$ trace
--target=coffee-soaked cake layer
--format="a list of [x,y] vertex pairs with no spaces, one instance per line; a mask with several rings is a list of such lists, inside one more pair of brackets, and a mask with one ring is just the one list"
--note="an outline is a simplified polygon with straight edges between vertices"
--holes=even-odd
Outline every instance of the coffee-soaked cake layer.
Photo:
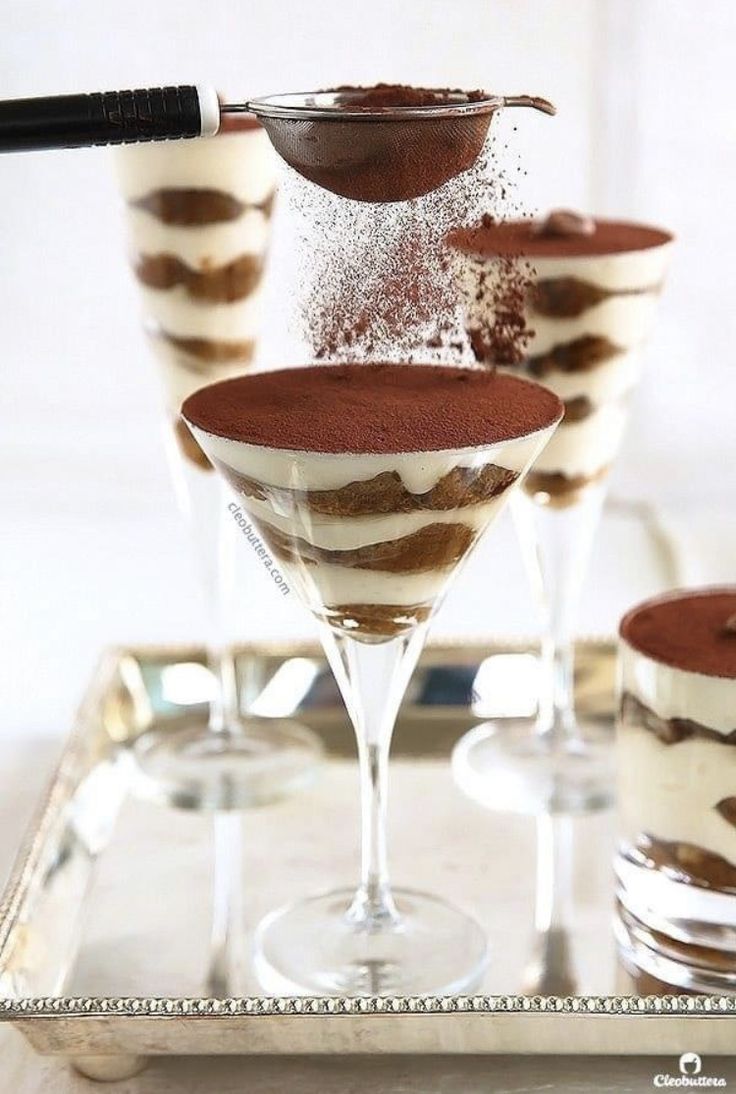
[[651,326],[666,267],[671,235],[659,229],[633,223],[595,219],[564,211],[553,211],[545,220],[496,223],[488,217],[473,228],[452,232],[448,239],[457,257],[458,275],[466,302],[466,324],[476,358],[486,364],[509,364],[505,359],[495,359],[500,350],[496,333],[507,303],[502,289],[510,266],[517,267],[521,294],[527,293],[522,315],[526,326],[523,360],[515,366],[554,390],[570,410],[535,467],[536,474],[548,476],[548,489],[532,490],[541,503],[564,507],[578,501],[583,490],[604,478],[619,448],[627,416],[627,398],[638,379],[638,351]]
[[577,502],[585,489],[605,477],[609,471],[609,467],[605,466],[590,475],[581,474],[570,476],[557,472],[530,471],[525,480],[523,486],[525,492],[534,497],[544,495],[543,503],[555,508],[564,508]]
[[260,283],[265,263],[264,255],[242,255],[225,265],[202,271],[194,270],[174,255],[169,254],[139,255],[135,268],[135,275],[140,282],[150,288],[164,291],[181,286],[193,300],[217,303],[225,303],[243,299],[253,293]]
[[350,517],[462,509],[490,501],[499,496],[516,481],[519,473],[490,463],[478,469],[458,467],[447,473],[430,489],[424,492],[411,492],[396,471],[386,471],[366,480],[354,481],[335,489],[304,491],[276,488],[249,478],[219,462],[219,468],[237,492],[244,497],[270,501],[274,508],[287,511],[296,506],[307,508],[314,513],[331,516]]
[[[673,592],[644,602],[625,615],[620,625],[620,635],[633,649],[662,664],[686,672],[736,680],[736,585]],[[736,730],[736,708],[733,717]]]
[[369,639],[376,638],[391,638],[404,633],[420,623],[426,622],[431,613],[431,606],[418,604],[412,605],[366,604],[347,604],[327,607],[323,610],[314,612],[318,617],[338,630]]
[[675,717],[667,719],[658,716],[630,692],[624,692],[621,699],[621,717],[624,723],[634,725],[651,733],[664,745],[674,745],[686,740],[695,739],[713,741],[723,745],[736,746],[736,710],[734,714],[734,730],[729,733],[724,733],[711,728],[689,718]]
[[275,199],[275,190],[271,191],[265,198],[257,202],[245,202],[224,191],[204,188],[190,189],[170,187],[153,191],[130,202],[131,207],[148,213],[168,226],[183,227],[206,226],[234,221],[240,218],[249,210],[258,210],[268,217],[272,215]]
[[548,428],[561,417],[562,407],[555,394],[511,375],[452,367],[391,364],[350,364],[279,370],[246,377],[211,386],[189,397],[182,412],[190,423],[214,435],[245,444],[314,453],[344,453],[367,454],[414,453],[491,446]]
[[704,848],[681,841],[666,841],[644,833],[637,840],[636,849],[644,865],[661,870],[675,881],[721,891],[736,893],[736,866],[725,858]]
[[[188,337],[184,338],[158,332],[155,336],[170,346],[177,356],[177,360],[190,369],[204,374],[209,380],[207,365],[231,365],[236,364],[251,365],[255,354],[256,344],[253,339],[233,341]],[[208,381],[203,378],[198,386],[203,386]]]
[[179,418],[175,418],[173,422],[174,436],[182,456],[201,470],[209,472],[214,470],[213,466],[208,458],[184,422]]
[[616,296],[630,296],[659,290],[659,286],[633,288],[607,289],[575,277],[560,277],[538,280],[530,287],[528,301],[531,312],[536,315],[561,319],[577,318],[590,308]]
[[283,561],[299,561],[308,566],[318,563],[333,564],[352,569],[408,574],[451,567],[461,560],[470,549],[476,538],[476,531],[462,524],[428,524],[417,531],[398,538],[353,549],[334,550],[318,546],[301,537],[288,535],[262,519],[260,527],[263,535],[274,554]]

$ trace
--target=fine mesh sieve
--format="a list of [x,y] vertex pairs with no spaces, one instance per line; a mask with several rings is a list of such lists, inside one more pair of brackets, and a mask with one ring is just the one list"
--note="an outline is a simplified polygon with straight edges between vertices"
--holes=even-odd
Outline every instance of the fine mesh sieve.
[[544,99],[527,96],[496,96],[485,93],[411,88],[379,85],[374,88],[341,88],[325,92],[279,95],[256,99],[242,105],[221,105],[222,113],[247,110],[257,115],[278,154],[298,173],[329,191],[354,200],[370,202],[397,202],[425,195],[472,166],[480,154],[494,113],[505,106],[525,106],[553,115],[554,107]]

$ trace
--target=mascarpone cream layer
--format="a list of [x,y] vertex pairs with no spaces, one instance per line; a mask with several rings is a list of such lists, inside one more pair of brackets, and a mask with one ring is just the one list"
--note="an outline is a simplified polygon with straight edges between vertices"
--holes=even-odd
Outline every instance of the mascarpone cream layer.
[[545,443],[553,429],[544,429],[527,436],[492,446],[435,451],[379,454],[373,453],[362,454],[306,452],[252,445],[211,434],[196,427],[192,427],[196,438],[209,455],[241,474],[265,485],[301,491],[335,490],[354,482],[364,482],[384,473],[396,472],[409,492],[416,494],[427,493],[446,475],[457,467],[481,469],[490,462],[517,473],[525,470]]
[[646,339],[652,327],[658,300],[658,293],[647,293],[613,296],[587,308],[580,316],[573,318],[557,318],[530,311],[529,324],[534,332],[526,347],[527,356],[536,356],[548,353],[556,347],[573,342],[585,336],[605,338],[620,349],[629,350],[638,346]]
[[269,217],[261,209],[249,208],[234,220],[199,226],[185,226],[167,225],[145,210],[128,207],[126,212],[130,245],[134,261],[142,254],[154,256],[164,254],[174,255],[193,270],[204,271],[227,265],[243,254],[262,255],[267,251],[270,235]]
[[159,189],[209,189],[228,193],[244,204],[261,204],[272,192],[276,184],[277,159],[264,130],[256,128],[199,139],[125,145],[116,151],[119,184],[126,201],[135,201]]
[[686,842],[721,856],[736,866],[736,829],[714,808],[721,800],[736,795],[736,747],[722,745],[716,741],[690,738],[673,745],[665,745],[647,730],[627,727],[618,729],[617,747],[619,798],[619,812],[623,837],[633,844],[642,833],[661,840]]
[[[621,690],[629,692],[662,719],[682,718],[690,720],[722,734],[727,735],[736,729],[736,680],[682,670],[651,659],[630,646],[623,638],[619,641],[619,681]],[[736,778],[732,783],[732,794],[736,795]],[[733,751],[736,761],[736,745]]]
[[535,463],[535,471],[550,473],[561,472],[569,476],[592,475],[611,463],[618,452],[627,422],[627,408],[621,401],[601,404],[598,409],[581,421],[568,423],[563,422]]
[[184,286],[178,285],[166,290],[152,289],[139,283],[145,317],[153,320],[165,333],[182,338],[198,338],[222,341],[240,341],[254,338],[259,328],[262,312],[262,285],[242,299],[224,303],[214,303],[204,300],[193,299]]

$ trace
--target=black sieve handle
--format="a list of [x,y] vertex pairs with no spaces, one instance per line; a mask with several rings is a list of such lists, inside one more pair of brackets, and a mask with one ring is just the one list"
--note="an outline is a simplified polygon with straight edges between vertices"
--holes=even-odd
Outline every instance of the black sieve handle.
[[219,114],[215,92],[208,88],[183,85],[178,86],[0,101],[0,152],[8,152],[79,147],[196,137],[216,132],[219,125]]

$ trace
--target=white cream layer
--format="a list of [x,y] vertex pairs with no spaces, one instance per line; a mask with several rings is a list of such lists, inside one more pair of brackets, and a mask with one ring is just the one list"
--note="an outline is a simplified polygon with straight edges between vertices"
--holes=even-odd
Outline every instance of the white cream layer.
[[187,338],[199,338],[222,341],[254,339],[261,320],[263,288],[262,284],[243,299],[225,303],[217,303],[192,298],[184,286],[178,285],[166,290],[151,289],[140,283],[139,288],[143,303],[145,317],[154,321],[163,331],[176,337]]
[[[363,482],[385,472],[396,472],[410,493],[425,494],[456,466],[480,470],[489,462],[523,474],[552,432],[551,428],[494,446],[425,452],[378,454],[331,454],[267,448],[221,438],[195,427],[195,437],[210,457],[263,484],[302,492],[339,489],[355,482]],[[287,499],[252,503],[251,499],[238,498],[257,523],[259,516],[295,537],[340,550],[403,537],[427,523],[459,521],[466,512],[479,532],[497,515],[511,491],[507,490],[501,498],[451,514],[444,512],[399,513],[376,517],[325,519],[298,504],[289,508]],[[283,564],[301,595],[318,611],[321,605],[372,604],[416,605],[430,603],[439,596],[457,567],[443,568],[408,574],[364,570],[332,563],[305,564],[298,561]]]
[[715,808],[720,801],[736,794],[736,747],[693,737],[673,745],[665,745],[646,729],[619,727],[617,739],[619,810],[622,837],[633,843],[641,833],[661,840],[687,842],[723,857],[736,866],[736,828],[725,820]]
[[145,210],[128,207],[127,216],[130,245],[134,262],[139,254],[150,255],[168,254],[176,256],[190,268],[202,271],[214,269],[228,264],[242,255],[263,255],[268,247],[270,235],[269,218],[260,209],[249,209],[234,220],[209,225],[193,226],[166,225]]
[[335,490],[354,482],[368,481],[385,472],[396,472],[410,493],[425,494],[456,467],[480,469],[489,462],[518,473],[526,468],[543,446],[552,430],[544,429],[528,436],[490,446],[422,452],[376,454],[324,453],[298,451],[252,445],[211,434],[193,426],[195,435],[205,451],[237,472],[264,484],[301,491]]
[[562,471],[567,476],[592,475],[609,465],[617,455],[625,429],[628,415],[626,406],[621,402],[602,403],[596,411],[580,421],[568,423],[563,422],[535,463],[535,471],[551,473]]
[[567,401],[584,395],[595,405],[621,399],[636,387],[641,374],[641,355],[636,349],[617,356],[607,361],[602,362],[587,372],[567,373],[557,370],[539,378],[539,382],[557,394],[560,399]]
[[[619,681],[621,689],[629,692],[662,719],[680,718],[692,720],[725,736],[736,729],[736,680],[678,669],[647,657],[621,638],[619,646]],[[732,791],[736,796],[736,781]]]
[[137,200],[157,190],[170,188],[218,190],[229,194],[245,204],[260,204],[271,194],[276,184],[277,159],[264,130],[257,128],[199,139],[125,145],[116,150],[116,162],[120,188],[127,201]]

